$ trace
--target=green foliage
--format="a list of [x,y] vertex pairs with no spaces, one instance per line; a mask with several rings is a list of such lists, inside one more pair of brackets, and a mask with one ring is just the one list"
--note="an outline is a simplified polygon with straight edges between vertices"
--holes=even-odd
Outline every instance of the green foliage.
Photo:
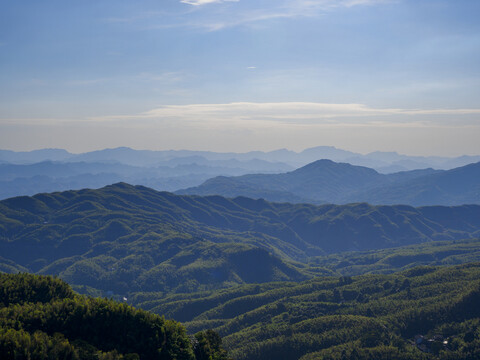
[[[114,360],[164,359],[195,360],[192,344],[183,326],[175,322],[112,300],[91,298],[75,295],[66,283],[50,277],[21,274],[16,275],[0,274],[0,294],[3,294],[0,306],[0,358],[5,360],[28,359],[49,360],[64,359],[91,359]],[[221,345],[221,341],[217,334],[210,330],[207,334],[207,342],[202,340],[213,359],[226,360],[226,354]]]
[[[265,359],[426,359],[476,359],[479,351],[480,264],[470,262],[479,260],[479,239],[454,240],[477,236],[480,219],[478,206],[414,208],[405,206],[372,206],[364,204],[312,206],[308,205],[275,204],[244,198],[180,196],[125,184],[118,184],[98,190],[83,190],[8,199],[0,203],[0,248],[2,269],[12,272],[27,270],[45,274],[56,274],[72,283],[78,291],[96,296],[103,295],[123,302],[77,296],[60,279],[22,274],[0,276],[0,348],[5,359],[62,357],[66,359],[191,359],[195,357],[214,360],[226,358],[219,336],[236,360]],[[448,347],[438,342],[432,343],[429,355],[409,344],[417,333],[432,337],[439,334],[448,339]],[[189,333],[197,333],[193,341],[179,324],[128,306],[126,302],[186,323]],[[341,249],[366,250],[358,252],[328,254]],[[367,249],[388,247],[375,253]]]
[[20,304],[34,302],[46,303],[61,299],[73,299],[74,294],[70,287],[64,282],[57,278],[38,276],[34,277],[28,274],[22,274],[12,275],[0,273],[0,304],[7,307],[14,304]]
[[[480,262],[450,267],[417,267],[393,274],[332,277],[320,277],[300,283],[275,283],[234,287],[218,293],[208,292],[189,294],[178,294],[150,300],[156,304],[154,310],[181,317],[190,333],[211,328],[223,337],[223,342],[233,358],[238,360],[269,359],[302,360],[325,359],[412,359],[416,360],[445,359],[475,359],[480,350]],[[421,351],[411,344],[418,333],[429,339],[439,334],[449,343],[445,347],[442,341],[432,341],[429,354]],[[137,300],[147,299],[147,294],[138,295]]]
[[415,248],[408,252],[385,253],[384,257],[373,255],[335,255],[325,258],[325,254],[348,250],[365,250],[444,240],[449,241],[477,236],[480,223],[480,206],[414,208],[405,206],[372,206],[365,204],[336,205],[278,204],[244,198],[227,199],[219,196],[179,196],[142,187],[120,183],[97,190],[70,191],[7,199],[0,202],[0,270],[8,272],[28,271],[33,273],[56,275],[81,289],[99,290],[105,296],[120,299],[135,292],[184,293],[226,288],[239,284],[278,281],[301,281],[318,275],[337,274],[349,275],[370,272],[388,272],[419,264],[455,264],[479,259],[479,251],[471,251],[476,245],[445,244],[443,251],[424,249],[423,254],[415,254]]
[[195,334],[194,352],[195,354],[196,360],[229,360],[227,353],[222,347],[222,341],[221,337],[217,333],[212,330],[208,330]]
[[467,240],[441,241],[430,242],[396,248],[362,252],[347,252],[311,258],[309,263],[312,269],[319,267],[323,269],[328,269],[333,273],[341,275],[357,275],[371,273],[387,274],[423,265],[455,265],[470,262],[480,261],[480,239],[469,239]]

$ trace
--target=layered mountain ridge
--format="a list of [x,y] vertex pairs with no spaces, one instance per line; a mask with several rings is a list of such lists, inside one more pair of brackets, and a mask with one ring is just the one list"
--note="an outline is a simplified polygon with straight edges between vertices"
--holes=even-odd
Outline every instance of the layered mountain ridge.
[[272,201],[279,201],[344,204],[358,202],[365,202],[375,204],[405,204],[414,206],[480,204],[480,162],[449,170],[439,170],[427,169],[387,174],[381,174],[370,168],[343,163],[336,163],[330,160],[319,160],[293,171],[280,174],[254,174],[235,177],[218,177],[208,180],[199,186],[177,191],[178,194],[187,194],[208,195],[217,194],[230,197],[239,196],[247,196],[255,198],[262,198]]
[[[463,156],[454,158],[409,156],[390,152],[375,152],[364,155],[328,146],[319,146],[299,152],[283,149],[268,152],[254,151],[243,153],[222,153],[207,151],[173,150],[162,151],[136,150],[125,147],[106,149],[77,154],[73,154],[61,149],[46,149],[23,152],[0,150],[0,199],[23,195],[33,195],[40,192],[48,192],[87,188],[97,188],[119,182],[123,182],[150,187],[162,191],[172,191],[199,186],[207,180],[219,176],[229,177],[250,174],[277,174],[289,172],[321,159],[328,159],[333,161],[372,168],[382,174],[431,168],[447,170],[473,163],[480,160],[480,156]],[[302,202],[312,201],[311,197],[299,196],[287,191],[269,190],[273,193],[267,198],[275,201]],[[257,192],[244,186],[243,195],[257,197]],[[268,189],[262,189],[263,195]]]

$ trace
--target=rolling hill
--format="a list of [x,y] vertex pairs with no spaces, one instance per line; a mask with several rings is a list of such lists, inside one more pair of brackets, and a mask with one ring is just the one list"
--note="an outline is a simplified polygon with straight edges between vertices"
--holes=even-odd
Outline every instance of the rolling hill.
[[120,183],[95,190],[70,191],[7,199],[0,202],[0,245],[1,269],[8,272],[23,271],[59,275],[70,283],[117,294],[142,291],[184,292],[221,288],[239,284],[278,281],[301,281],[316,274],[329,273],[328,269],[319,267],[313,270],[307,265],[310,258],[317,256],[348,251],[381,249],[435,241],[480,237],[480,206],[436,207],[415,208],[407,206],[374,206],[362,203],[339,206],[335,205],[280,204],[240,197],[233,199],[219,197],[180,196],[143,187]]
[[426,360],[443,359],[477,359],[480,355],[480,312],[478,306],[480,299],[480,263],[471,263],[452,267],[417,267],[391,275],[366,275],[350,277],[320,277],[300,283],[271,283],[256,285],[244,285],[220,291],[173,295],[153,298],[150,294],[137,294],[136,299],[141,307],[184,321],[189,331],[194,332],[206,328],[213,329],[223,336],[224,344],[236,360],[273,359],[295,360],[346,359],[364,360],[371,359]]

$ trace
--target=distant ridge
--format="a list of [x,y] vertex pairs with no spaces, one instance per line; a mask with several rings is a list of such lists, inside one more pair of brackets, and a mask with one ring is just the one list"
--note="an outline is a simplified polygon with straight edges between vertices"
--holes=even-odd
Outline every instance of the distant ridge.
[[[232,197],[239,195],[284,202],[345,203],[356,201],[366,201],[376,203],[407,203],[412,205],[441,204],[450,205],[476,201],[476,191],[450,196],[448,187],[442,186],[440,191],[423,189],[421,184],[411,184],[411,190],[402,187],[406,180],[434,173],[436,169],[450,169],[480,161],[480,156],[463,156],[455,158],[405,156],[391,152],[375,152],[364,155],[328,146],[319,146],[299,152],[283,149],[268,152],[254,151],[243,153],[223,153],[207,151],[173,150],[162,151],[136,150],[126,147],[98,150],[80,154],[73,154],[61,149],[46,149],[24,152],[0,150],[0,199],[23,195],[33,195],[39,192],[48,192],[87,188],[97,188],[119,182],[142,185],[163,191],[176,191],[195,188],[194,194],[221,194]],[[234,178],[226,179],[251,174],[289,174],[282,177]],[[390,193],[406,194],[406,198],[390,197]],[[373,194],[364,192],[372,187],[379,190]],[[209,180],[202,189],[196,188]],[[343,169],[333,163],[343,164]],[[402,188],[391,187],[394,183]],[[444,202],[436,202],[439,197]],[[273,184],[267,184],[266,179]],[[388,173],[389,177],[382,176]]]
[[294,171],[281,174],[255,174],[236,177],[219,177],[211,179],[199,186],[177,191],[178,194],[219,195],[231,197],[240,195],[266,199],[270,201],[284,201],[289,198],[291,202],[329,203],[344,204],[356,202],[365,202],[373,204],[403,204],[415,206],[434,205],[445,205],[480,204],[480,162],[449,170],[437,170],[429,169],[401,172],[387,175],[381,174],[370,168],[343,163],[336,163],[330,160],[318,160]]
[[362,154],[340,149],[333,146],[317,146],[298,152],[286,149],[280,149],[266,152],[262,151],[253,151],[242,153],[184,150],[137,150],[126,147],[121,147],[98,150],[77,154],[73,154],[61,149],[45,149],[17,152],[9,150],[0,150],[0,163],[29,164],[45,161],[90,162],[116,162],[136,166],[151,166],[156,165],[160,162],[177,158],[200,157],[210,161],[231,160],[243,161],[258,160],[284,163],[293,168],[297,168],[320,159],[327,159],[337,162],[345,162],[354,165],[370,167],[381,173],[389,173],[419,169],[430,168],[447,170],[480,161],[480,155],[475,156],[465,155],[454,157],[426,156],[411,156],[390,152],[375,151],[368,154]]

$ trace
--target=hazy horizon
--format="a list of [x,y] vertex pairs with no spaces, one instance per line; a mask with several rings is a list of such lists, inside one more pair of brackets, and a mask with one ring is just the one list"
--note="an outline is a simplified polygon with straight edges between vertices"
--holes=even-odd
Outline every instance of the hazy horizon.
[[376,150],[368,152],[358,152],[353,150],[337,147],[333,145],[317,145],[317,146],[302,148],[299,149],[281,148],[268,149],[264,150],[254,149],[242,151],[217,151],[205,149],[198,149],[180,148],[174,149],[170,148],[160,149],[136,148],[127,146],[121,146],[102,148],[96,148],[89,150],[76,152],[65,148],[61,148],[51,147],[16,150],[5,148],[0,148],[0,151],[10,151],[24,153],[35,151],[52,150],[64,150],[73,155],[78,155],[86,153],[108,150],[122,149],[123,148],[130,149],[136,151],[180,151],[201,152],[224,153],[244,154],[254,152],[261,152],[266,153],[278,151],[291,151],[299,154],[303,151],[319,147],[331,148],[336,150],[345,151],[364,156],[374,153],[395,153],[401,156],[416,157],[431,157],[454,158],[465,156],[480,156],[480,154],[460,154],[456,156],[445,156],[434,154],[408,154],[396,151],[386,151]]
[[77,153],[122,146],[150,150],[184,149],[229,152],[268,151],[284,148],[299,151],[322,144],[364,154],[374,151],[393,151],[408,155],[449,157],[480,154],[480,72],[480,24],[476,16],[480,11],[480,3],[475,1],[351,0],[183,0],[123,2],[108,0],[72,4],[56,0],[38,1],[29,0],[3,4],[0,28],[0,148],[21,151],[44,148],[61,148]]

